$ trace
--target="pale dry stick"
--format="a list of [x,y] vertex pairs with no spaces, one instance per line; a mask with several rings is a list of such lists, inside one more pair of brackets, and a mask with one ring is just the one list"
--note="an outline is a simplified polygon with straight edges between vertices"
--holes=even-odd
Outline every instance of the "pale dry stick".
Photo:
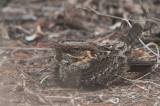
[[54,57],[52,54],[52,56],[48,56],[36,57],[32,58],[22,59],[10,58],[5,59],[0,61],[0,66],[4,63],[8,61],[12,61],[12,60],[16,61],[25,60],[33,60],[43,58],[47,58],[51,57],[49,58]]
[[49,77],[51,76],[49,75],[45,77],[40,81],[40,85],[41,84]]
[[[21,70],[19,65],[16,64],[14,60],[13,60],[13,61],[18,72],[22,74],[23,76],[27,78],[33,82],[37,85],[39,85],[39,83],[35,81],[35,80],[31,78],[29,74],[26,73]],[[16,52],[16,49],[12,51],[11,55],[13,58],[14,59],[14,57],[13,53]],[[46,77],[44,80],[43,79],[41,83],[46,79]],[[21,59],[19,60],[23,60],[25,59]],[[35,58],[34,57],[34,59],[35,59]],[[26,60],[27,60],[27,59],[26,58]]]
[[[139,41],[151,52],[155,55],[157,56],[157,62],[156,66],[152,69],[153,70],[147,73],[141,77],[137,78],[137,80],[139,80],[143,78],[151,73],[156,70],[156,69],[159,65],[159,56],[160,58],[159,54],[159,50],[158,45],[157,45],[154,43],[150,43],[146,45],[145,45],[143,41],[139,38]],[[155,46],[157,50],[157,53],[154,52],[148,47],[152,45]]]
[[[55,48],[29,48],[15,47],[0,47],[0,49],[6,50],[9,49],[13,50],[11,49],[16,50],[47,50],[48,51],[49,50],[50,51],[54,49]],[[1,66],[2,62],[4,62],[9,61],[14,59],[15,58],[9,58],[11,59],[2,60],[0,63]],[[22,59],[24,60],[35,59],[37,58],[26,58],[28,59]],[[51,56],[46,56],[43,58],[47,57],[46,58]],[[12,55],[13,57],[13,54]],[[39,58],[39,57],[38,56],[38,58]]]
[[160,84],[158,84],[154,82],[148,81],[136,80],[132,82],[139,83],[149,83],[157,86],[160,87]]
[[[119,19],[123,21],[127,22],[127,24],[128,24],[131,29],[132,27],[132,26],[130,22],[129,22],[127,18],[123,18],[117,17]],[[94,42],[98,42],[110,37],[111,36],[116,32],[112,32],[112,33],[105,37],[99,40],[97,40]],[[88,7],[97,14],[100,15],[102,13],[100,13],[89,6]],[[117,16],[114,16],[111,18],[115,18]],[[111,17],[111,15],[109,15],[107,16]]]
[[150,90],[148,89],[147,89],[136,84],[134,85],[137,86],[137,87],[146,91]]
[[144,14],[146,18],[149,18],[149,12],[147,11],[146,10],[142,4],[142,2],[143,1],[139,0],[139,3]]
[[160,19],[153,17],[150,18],[153,19],[159,22],[160,22]]
[[21,26],[16,26],[14,27],[22,31],[27,34],[31,35],[31,32],[27,30]]
[[154,72],[156,68],[151,71],[140,77],[135,80],[139,80],[147,76],[153,72],[153,70]]
[[78,92],[78,90],[76,89],[65,88],[61,88],[60,87],[56,88],[49,88],[46,90],[43,91],[68,91],[66,92],[73,91]]
[[108,35],[101,39],[97,40],[95,40],[95,42],[99,42],[104,40],[108,38],[114,34],[116,32],[112,32],[112,33]]
[[[154,43],[150,43],[146,45],[145,45],[143,41],[139,38],[139,40],[142,44],[144,47],[145,47],[151,52],[155,55],[157,56],[157,66],[155,67],[158,67],[159,59],[160,57],[158,45]],[[155,46],[157,50],[157,53],[156,53],[149,48],[150,45],[151,47],[151,45]]]
[[28,48],[16,47],[0,47],[0,49],[7,50],[5,49],[9,49],[20,50],[18,49],[25,50],[53,50],[53,48]]
[[52,102],[50,102],[52,101],[48,99],[44,96],[43,95],[42,93],[39,94],[35,93],[30,89],[24,86],[22,87],[24,87],[24,91],[27,97],[29,98],[28,94],[33,95],[37,97],[38,97],[39,101],[43,103],[49,102],[48,103],[52,106],[54,106]]
[[[101,13],[95,10],[89,6],[88,7],[89,9],[98,15],[109,17],[121,20],[123,20],[123,18],[119,17],[106,14]],[[83,7],[82,9],[84,9]],[[86,10],[88,10],[87,8]]]
[[38,85],[39,85],[39,83],[35,81],[35,80],[30,77],[31,76],[21,70],[19,66],[15,64],[15,66],[18,72],[20,73],[31,81]]
[[[33,82],[37,85],[39,85],[39,83],[35,81],[35,80],[30,77],[31,76],[26,73],[22,71],[24,70],[21,70],[19,65],[16,64],[14,60],[13,61],[13,62],[18,72],[22,74],[23,76],[27,78]],[[11,53],[11,57],[15,58],[14,57],[14,53],[16,50],[15,48]]]
[[[77,9],[81,9],[89,11],[92,11],[97,14],[98,15],[106,17],[109,17],[121,20],[125,19],[120,17],[119,17],[107,14],[104,14],[97,11],[92,8],[92,9],[81,8],[77,8]],[[146,21],[156,23],[160,23],[160,22],[149,19],[146,19]],[[142,20],[141,20],[127,19],[130,21],[135,22],[142,22]],[[95,11],[93,11],[93,10],[94,10]]]
[[[158,48],[158,45],[154,43],[150,43],[146,45],[144,44],[144,42],[139,38],[139,41],[141,42],[141,44],[149,50],[150,52],[152,52],[153,54],[157,56],[157,65],[156,66],[155,65],[151,72],[151,71],[139,78],[137,80],[144,78],[145,76],[149,75],[151,73],[156,70],[157,67],[159,66],[159,58],[160,58],[160,56],[159,56],[159,48]],[[149,13],[145,10],[144,6],[142,4],[141,0],[139,0],[139,2],[142,10],[143,10],[143,12],[145,15],[147,19],[149,17],[150,18],[150,16]],[[150,46],[152,45],[156,47],[157,50],[157,53],[153,52],[149,47]],[[150,19],[151,20],[151,19]]]
[[153,51],[146,45],[145,45],[143,41],[139,38],[140,43],[144,46],[151,52],[155,55],[159,57],[160,57],[159,54],[158,54]]
[[[112,18],[116,18],[119,19],[123,21],[126,21],[127,23],[130,27],[131,29],[132,26],[130,22],[129,22],[127,18],[122,18],[114,16],[112,16],[107,14],[105,15]],[[103,14],[95,10],[89,6],[87,7],[90,9],[98,15],[102,15]]]
[[[105,37],[101,39],[97,40],[95,40],[95,42],[99,42],[103,40],[108,38],[114,34],[116,32],[112,32],[112,33]],[[128,24],[131,29],[132,27],[132,26],[130,22],[125,18],[124,17],[123,21],[126,21]]]
[[61,96],[44,96],[49,99],[49,98],[53,98],[58,99],[59,98],[63,99],[67,99],[71,101],[72,106],[75,106],[74,99],[73,97]]
[[5,49],[3,50],[12,49],[10,50],[15,49],[13,50],[17,49],[16,50],[22,49],[23,51],[23,49],[28,50],[52,50],[52,48],[29,48],[17,47],[0,47],[0,49]]
[[127,18],[124,18],[123,21],[126,21],[128,24],[131,29],[132,27],[132,26],[130,22],[129,22]]
[[[55,48],[29,48],[15,47],[0,47],[0,49],[6,50],[11,49],[12,50],[13,48],[14,52],[16,50],[47,50],[48,51],[49,50],[50,51],[54,49]],[[9,61],[14,59],[16,58],[8,58],[10,59],[2,60],[0,63],[1,66],[4,62]],[[41,58],[42,57],[35,57],[37,58],[32,58],[22,59],[25,60],[29,60]],[[53,57],[51,56],[44,56],[46,57],[43,56],[42,58]],[[15,61],[20,61],[18,60],[17,60]],[[12,55],[13,57],[13,52]],[[21,58],[20,60],[22,60]]]
[[43,58],[47,58],[51,57],[50,58],[55,56],[51,55],[51,56],[48,56],[36,57],[24,59],[15,59],[15,61],[26,60],[33,60]]
[[[149,46],[155,46],[157,50],[157,63],[159,63],[160,54],[159,54],[159,48],[157,44],[151,42],[151,43],[149,43],[146,45],[148,48]],[[158,67],[158,66],[155,66]],[[158,64],[157,65],[158,65]]]
[[155,82],[148,81],[138,80],[140,79],[133,80],[125,78],[119,75],[115,75],[117,76],[128,81],[135,83],[149,83],[157,86],[160,87],[160,84],[155,83]]
[[128,20],[126,15],[124,15],[124,17],[122,21],[128,22],[127,23],[131,29],[132,27],[132,26],[130,22]]

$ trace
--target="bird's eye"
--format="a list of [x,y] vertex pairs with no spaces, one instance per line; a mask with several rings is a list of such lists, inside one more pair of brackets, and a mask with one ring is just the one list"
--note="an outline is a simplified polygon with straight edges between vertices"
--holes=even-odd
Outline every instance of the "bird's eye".
[[74,51],[78,51],[80,49],[78,48],[72,48],[69,50]]

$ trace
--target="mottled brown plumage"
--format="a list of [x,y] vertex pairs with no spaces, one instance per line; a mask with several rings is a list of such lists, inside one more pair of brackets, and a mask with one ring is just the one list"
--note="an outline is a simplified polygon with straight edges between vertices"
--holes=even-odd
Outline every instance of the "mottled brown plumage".
[[138,24],[134,24],[132,28],[130,30],[127,36],[123,39],[118,40],[112,47],[108,48],[108,45],[99,46],[94,43],[91,43],[79,41],[70,41],[58,42],[56,46],[56,62],[54,65],[53,72],[53,76],[57,84],[64,87],[73,87],[94,88],[98,88],[105,87],[109,85],[118,78],[117,75],[121,75],[122,74],[124,70],[128,69],[129,65],[135,65],[133,60],[134,60],[134,58],[131,54],[131,48],[128,48],[128,46],[134,44],[141,34],[142,30],[141,26]]
[[93,43],[82,42],[72,41],[66,42],[59,42],[56,46],[56,53],[57,65],[54,70],[53,74],[55,77],[57,83],[62,86],[69,87],[78,87],[93,88],[102,87],[106,86],[110,84],[114,78],[116,73],[117,74],[122,73],[121,71],[125,68],[127,60],[127,59],[124,54],[127,50],[127,45],[123,42],[118,42],[115,46],[113,51],[108,52],[106,46],[101,47],[96,45],[91,44]]

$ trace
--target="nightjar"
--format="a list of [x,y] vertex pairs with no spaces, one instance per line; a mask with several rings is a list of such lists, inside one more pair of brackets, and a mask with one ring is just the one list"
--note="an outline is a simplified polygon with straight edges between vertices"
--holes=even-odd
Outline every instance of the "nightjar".
[[115,78],[115,74],[123,73],[121,72],[125,67],[126,62],[127,64],[127,59],[124,54],[127,50],[127,45],[123,42],[118,42],[113,51],[111,49],[111,52],[107,46],[99,46],[93,43],[77,41],[65,41],[63,42],[59,42],[56,46],[56,57],[57,63],[54,68],[53,71],[53,76],[57,84],[63,87],[71,87],[78,88],[76,87],[89,88],[100,88],[105,87],[111,83]]
[[96,45],[97,44],[91,42],[75,41],[68,41],[58,42],[55,46],[56,50],[56,54],[55,58],[56,62],[53,68],[53,77],[56,83],[61,86],[65,87],[84,88],[100,88],[108,86],[115,80],[118,78],[117,76],[121,75],[123,72],[128,66],[128,57],[132,57],[131,54],[131,49],[133,48],[129,47],[129,46],[135,43],[141,34],[142,30],[142,27],[138,24],[134,24],[132,28],[129,31],[128,36],[121,38],[110,47],[109,48],[107,44],[102,46]]

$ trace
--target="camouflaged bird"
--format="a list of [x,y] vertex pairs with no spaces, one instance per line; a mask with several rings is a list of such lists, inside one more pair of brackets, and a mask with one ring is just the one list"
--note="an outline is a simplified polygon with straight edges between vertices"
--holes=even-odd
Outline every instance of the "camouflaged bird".
[[123,39],[121,39],[117,42],[110,48],[109,49],[107,45],[102,46],[96,45],[97,44],[91,42],[75,41],[68,41],[58,42],[56,46],[56,53],[55,60],[56,58],[58,64],[54,65],[53,71],[53,75],[56,83],[61,86],[64,87],[68,87],[81,88],[79,87],[86,88],[99,88],[109,86],[113,81],[117,79],[117,75],[121,75],[123,72],[128,66],[128,57],[130,57],[131,53],[131,48],[128,48],[129,42],[131,42],[131,46],[138,39],[141,34],[142,30],[141,26],[137,24],[135,24],[129,31],[128,36],[127,36]]

